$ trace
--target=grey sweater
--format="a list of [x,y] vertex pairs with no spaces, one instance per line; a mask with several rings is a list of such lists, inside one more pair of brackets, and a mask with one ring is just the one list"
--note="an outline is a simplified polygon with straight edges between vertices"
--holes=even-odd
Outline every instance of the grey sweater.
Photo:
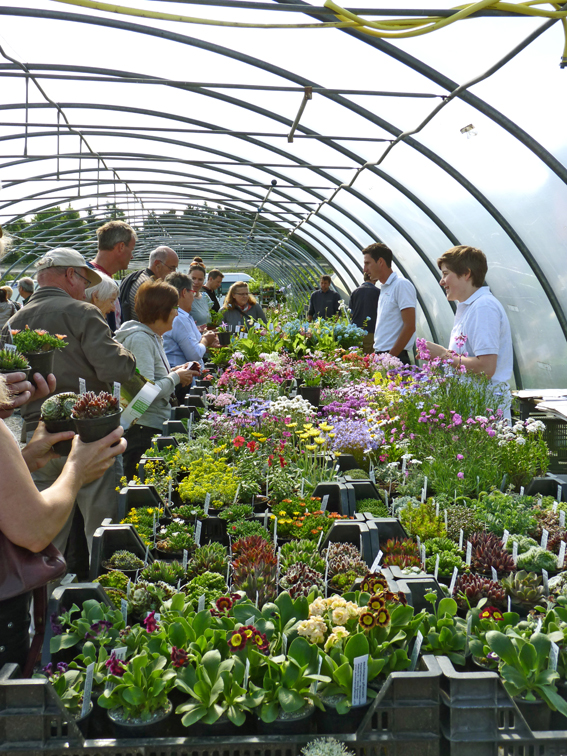
[[257,303],[244,313],[239,308],[223,310],[223,321],[229,325],[245,325],[249,327],[251,320],[260,320],[266,323],[267,321],[265,314],[261,306]]

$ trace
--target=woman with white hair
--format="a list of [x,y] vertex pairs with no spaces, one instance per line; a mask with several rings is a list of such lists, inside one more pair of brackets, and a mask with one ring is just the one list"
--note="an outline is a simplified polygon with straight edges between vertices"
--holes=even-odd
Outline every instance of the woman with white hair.
[[119,290],[118,284],[110,277],[99,271],[97,271],[102,281],[95,286],[85,289],[85,297],[86,301],[91,303],[98,307],[104,317],[109,313],[114,311],[115,302],[118,296]]

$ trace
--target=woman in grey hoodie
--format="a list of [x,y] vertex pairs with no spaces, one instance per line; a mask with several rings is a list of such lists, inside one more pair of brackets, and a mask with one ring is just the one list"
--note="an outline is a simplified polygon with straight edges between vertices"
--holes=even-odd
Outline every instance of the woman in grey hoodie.
[[126,321],[115,334],[115,339],[133,353],[136,358],[136,366],[142,376],[160,388],[160,392],[145,413],[126,431],[125,436],[129,445],[124,455],[124,469],[127,479],[131,480],[136,472],[138,462],[146,449],[150,447],[153,436],[162,431],[164,422],[170,418],[170,397],[178,384],[189,385],[199,371],[189,369],[189,362],[171,369],[164,350],[162,339],[163,334],[172,329],[173,321],[177,315],[178,291],[173,287],[162,280],[144,282],[137,291],[135,301],[135,310],[139,321]]

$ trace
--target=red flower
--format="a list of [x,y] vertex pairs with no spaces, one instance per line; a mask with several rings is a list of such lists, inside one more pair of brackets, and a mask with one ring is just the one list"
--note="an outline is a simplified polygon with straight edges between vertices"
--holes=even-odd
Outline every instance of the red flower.
[[287,463],[286,464],[285,458],[281,455],[279,455],[280,466],[281,468],[285,467]]
[[255,452],[258,447],[257,443],[254,441],[250,441],[249,443],[248,441],[247,447],[251,452]]
[[171,657],[172,663],[174,668],[179,668],[184,667],[188,665],[188,655],[186,651],[173,646],[171,650]]
[[105,661],[105,665],[109,671],[109,674],[119,677],[123,676],[126,669],[121,661],[117,659],[114,651],[112,651],[111,656]]
[[273,464],[274,455],[272,454],[273,455],[269,455],[268,460],[268,465],[271,467]]
[[245,444],[245,438],[241,436],[236,436],[233,440],[233,444],[235,448],[239,448]]
[[148,633],[151,633],[157,630],[158,626],[157,622],[155,619],[155,611],[151,611],[147,616],[143,622]]

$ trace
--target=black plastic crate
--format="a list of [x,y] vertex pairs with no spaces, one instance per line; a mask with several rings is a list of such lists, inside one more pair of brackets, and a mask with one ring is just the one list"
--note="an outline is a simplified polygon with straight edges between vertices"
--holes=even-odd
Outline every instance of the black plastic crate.
[[366,523],[359,520],[352,521],[336,521],[323,539],[320,549],[322,550],[328,547],[329,543],[350,543],[357,547],[361,553],[361,557],[370,568],[377,554],[374,553],[372,546],[372,539]]
[[128,512],[133,508],[144,507],[151,507],[156,506],[160,508],[164,508],[164,502],[154,485],[129,485],[121,489],[119,494],[118,517],[118,521],[123,520]]
[[[129,524],[117,524],[98,527],[93,536],[93,541],[89,576],[92,581],[104,572],[103,562],[110,558],[115,551],[122,550],[130,551],[141,559],[145,558],[147,548],[134,527]],[[148,553],[147,561],[152,562],[154,558]]]
[[318,484],[313,492],[313,496],[322,498],[327,494],[329,497],[327,507],[327,511],[349,516],[354,515],[348,489],[344,483],[336,482],[324,482]]
[[551,415],[544,414],[542,415],[534,415],[533,418],[541,420],[545,425],[543,436],[549,448],[550,453],[548,472],[563,474],[567,473],[567,422]]

